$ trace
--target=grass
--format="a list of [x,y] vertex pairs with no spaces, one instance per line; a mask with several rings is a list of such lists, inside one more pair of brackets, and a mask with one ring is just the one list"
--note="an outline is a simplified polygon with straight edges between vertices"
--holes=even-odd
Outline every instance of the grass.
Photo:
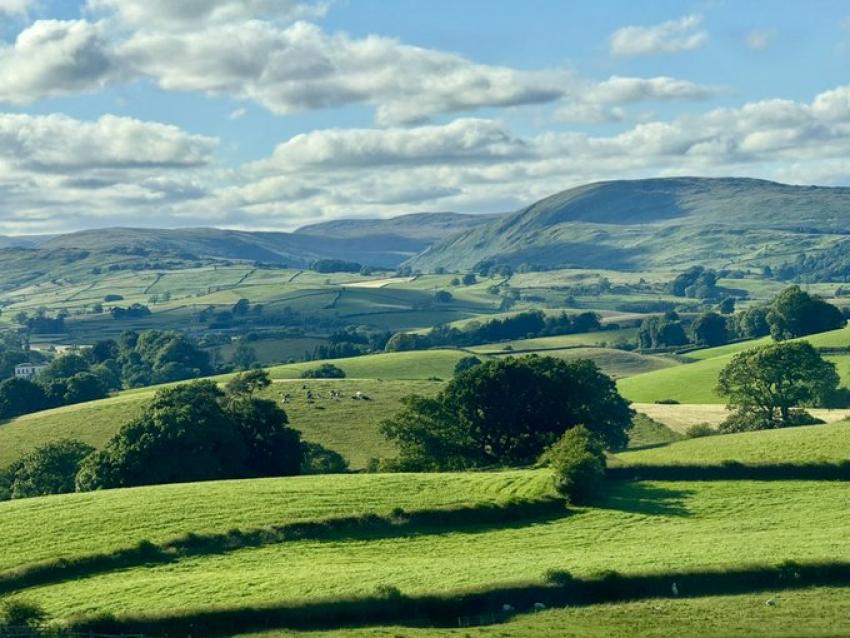
[[722,435],[679,441],[663,447],[618,453],[617,458],[622,462],[629,465],[671,464],[688,465],[717,465],[731,461],[749,465],[762,465],[782,463],[806,464],[821,463],[835,463],[850,460],[850,424],[846,421],[832,424]]
[[[306,441],[320,443],[344,455],[355,469],[362,469],[371,457],[393,456],[396,450],[378,431],[379,422],[400,408],[400,399],[409,394],[434,394],[442,387],[440,382],[421,380],[383,380],[371,379],[309,380],[307,384],[317,396],[314,404],[307,404],[303,382],[287,379],[274,384],[263,395],[279,401],[284,393],[292,394],[290,401],[284,406],[292,426],[301,431]],[[151,389],[129,392],[104,400],[74,405],[18,417],[0,426],[0,467],[5,467],[23,454],[44,443],[64,438],[76,438],[96,447],[102,447],[118,429],[140,411],[153,394]],[[338,402],[327,398],[331,389],[339,390],[344,398]],[[350,398],[357,390],[369,396],[370,401],[355,401]]]
[[[167,485],[27,499],[0,503],[0,535],[4,543],[4,552],[0,556],[0,571],[49,559],[68,558],[129,547],[143,540],[159,543],[189,531],[197,533],[225,532],[233,528],[252,528],[367,513],[386,514],[399,507],[409,510],[502,502],[515,498],[534,498],[549,494],[551,482],[547,472],[512,471],[495,473],[437,474],[373,474],[331,475]],[[32,530],[39,530],[39,540],[33,538]]]
[[[746,564],[821,560],[838,561],[850,559],[850,537],[846,520],[846,486],[833,482],[767,482],[616,483],[598,507],[577,509],[572,515],[537,522],[487,526],[475,529],[349,540],[301,541],[194,558],[167,565],[134,568],[27,590],[27,597],[40,602],[59,618],[75,613],[162,613],[172,610],[238,605],[244,607],[285,601],[300,602],[373,594],[379,585],[397,586],[406,595],[441,594],[465,588],[541,579],[548,570],[568,570],[578,578],[613,569],[625,574],[729,568]],[[452,475],[441,477],[445,491],[455,491]],[[338,486],[352,477],[337,477]],[[241,507],[250,498],[240,494]]]
[[[251,634],[252,638],[535,638],[547,636],[570,638],[630,638],[637,635],[651,637],[682,636],[723,636],[727,638],[741,638],[753,636],[797,638],[832,637],[850,633],[850,588],[830,588],[821,587],[789,592],[707,597],[690,599],[654,599],[613,604],[602,604],[564,609],[551,609],[539,613],[519,616],[505,623],[492,626],[457,628],[431,628],[389,627],[340,629],[329,632],[280,631]],[[764,604],[771,597],[777,602],[776,607]]]
[[[732,360],[733,354],[725,354],[684,365],[657,370],[623,379],[618,382],[618,387],[623,396],[637,403],[653,403],[657,401],[670,399],[689,404],[722,404],[726,401],[714,391],[721,370]],[[826,355],[825,358],[835,363],[843,386],[850,385],[850,355],[840,354],[838,355]]]
[[[315,389],[332,387],[341,390],[346,397],[345,401],[335,402],[320,399],[313,405],[306,405],[300,383],[289,386],[274,385],[267,395],[279,400],[284,391],[293,394],[293,401],[285,406],[292,426],[302,431],[306,440],[320,443],[341,453],[350,460],[354,468],[363,468],[370,457],[392,454],[393,450],[377,432],[378,422],[398,409],[400,397],[413,393],[432,393],[437,391],[440,384],[432,379],[450,379],[457,360],[468,355],[459,350],[435,350],[431,351],[378,354],[331,361],[347,373],[348,379],[331,383],[312,380],[308,384]],[[99,448],[151,398],[156,388],[141,388],[122,392],[107,399],[58,408],[22,416],[0,424],[0,468],[7,466],[23,454],[44,443],[63,438],[76,438]],[[306,362],[269,368],[270,375],[277,381],[298,380],[304,371],[318,366],[323,362]],[[364,392],[372,401],[354,401],[347,398],[357,391]],[[228,375],[213,378],[224,382]]]

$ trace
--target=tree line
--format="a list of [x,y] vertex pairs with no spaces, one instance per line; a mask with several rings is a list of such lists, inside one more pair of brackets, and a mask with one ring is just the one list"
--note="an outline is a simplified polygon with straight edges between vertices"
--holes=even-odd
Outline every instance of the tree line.
[[[752,339],[770,335],[777,341],[795,338],[844,327],[847,322],[840,309],[818,297],[808,294],[795,285],[787,288],[768,305],[755,306],[733,314],[713,311],[704,312],[687,324],[675,311],[643,320],[638,330],[637,343],[641,349],[657,349],[690,345],[711,347],[725,344],[736,339]],[[728,303],[725,309],[730,310]]]
[[394,334],[386,344],[386,351],[401,351],[418,350],[445,346],[464,347],[509,340],[590,332],[603,329],[600,316],[596,313],[588,312],[569,314],[563,312],[558,315],[550,316],[539,310],[518,313],[503,319],[493,319],[484,323],[473,322],[463,329],[446,325],[436,326],[425,334],[407,333],[403,332]]

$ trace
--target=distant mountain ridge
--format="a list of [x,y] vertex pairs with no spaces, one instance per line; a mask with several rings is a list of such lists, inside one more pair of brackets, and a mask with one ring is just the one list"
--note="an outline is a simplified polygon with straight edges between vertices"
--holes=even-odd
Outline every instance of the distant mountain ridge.
[[795,186],[755,179],[679,177],[593,183],[560,192],[520,210],[437,243],[407,262],[414,269],[432,270],[438,267],[466,270],[486,261],[517,266],[605,268],[635,270],[656,268],[677,269],[698,263],[715,266],[756,266],[783,263],[801,253],[850,250],[845,243],[850,235],[850,188]]

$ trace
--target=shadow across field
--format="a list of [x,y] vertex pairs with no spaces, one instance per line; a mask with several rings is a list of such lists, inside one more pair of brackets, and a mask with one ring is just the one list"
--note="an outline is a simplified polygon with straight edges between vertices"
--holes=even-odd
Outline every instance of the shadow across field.
[[252,607],[196,609],[171,614],[84,618],[71,623],[70,629],[83,632],[113,633],[179,636],[202,635],[231,635],[255,630],[282,629],[329,629],[342,627],[392,625],[447,627],[502,622],[515,615],[546,607],[580,606],[639,599],[727,595],[850,584],[850,562],[830,563],[786,563],[774,566],[754,566],[735,569],[629,575],[612,572],[589,578],[573,578],[566,572],[550,574],[547,582],[524,582],[487,588],[468,589],[439,595],[407,596],[388,586],[377,596],[344,598],[310,602],[291,601],[283,604]]
[[637,483],[623,483],[603,498],[593,503],[594,507],[648,515],[678,516],[685,517],[692,515],[685,506],[686,498],[692,494],[691,490],[674,489]]
[[814,481],[827,480],[850,481],[850,462],[801,464],[754,464],[750,465],[729,461],[721,464],[691,465],[641,465],[609,467],[606,472],[609,479],[628,481],[650,480],[673,481],[754,480],[761,481],[812,480]]
[[172,563],[191,557],[222,554],[242,549],[302,540],[372,540],[396,537],[453,533],[477,533],[494,529],[504,529],[548,522],[571,515],[564,500],[553,497],[533,500],[513,500],[505,502],[407,512],[399,508],[387,515],[369,514],[290,523],[282,525],[246,530],[235,529],[222,533],[188,533],[158,544],[143,540],[135,546],[102,553],[30,564],[0,573],[0,595],[36,586],[57,583],[126,568]]

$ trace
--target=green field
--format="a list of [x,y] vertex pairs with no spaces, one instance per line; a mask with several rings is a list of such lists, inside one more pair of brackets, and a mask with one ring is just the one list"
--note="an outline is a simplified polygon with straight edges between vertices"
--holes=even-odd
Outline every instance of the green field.
[[[285,601],[300,604],[332,598],[372,594],[381,584],[397,587],[406,595],[445,593],[471,587],[541,580],[547,570],[564,569],[579,577],[614,569],[624,574],[671,573],[690,570],[783,562],[850,559],[850,538],[846,516],[846,487],[836,482],[719,482],[653,482],[613,484],[608,496],[596,506],[532,521],[485,525],[460,530],[381,535],[375,538],[307,539],[187,558],[167,565],[134,567],[29,589],[26,596],[45,605],[56,618],[102,612],[166,614],[177,607],[185,611],[218,606],[251,606]],[[281,480],[316,484],[300,500],[299,507],[308,507],[312,498],[334,502],[368,497],[369,491],[342,487],[357,477],[320,477]],[[186,494],[191,501],[208,500],[261,511],[281,501],[274,493],[256,494],[233,482],[218,489],[231,488],[232,498],[220,493],[209,499],[206,490],[214,484],[194,486],[200,499]],[[493,485],[494,475],[439,475],[440,495],[434,504],[445,502],[446,494],[501,495],[505,491]],[[103,494],[35,499],[44,519],[62,520],[45,505],[81,502],[81,534],[91,538],[90,520],[110,502],[99,499]],[[417,475],[379,476],[371,478],[385,508],[395,499],[395,488],[380,489],[381,480],[405,480],[413,493],[421,493]],[[537,492],[542,483],[541,472],[528,472],[525,480],[515,472],[507,475],[512,482],[520,481],[525,494]],[[30,535],[16,555],[36,558],[46,553]],[[74,522],[65,520],[61,535],[75,537]],[[211,525],[196,511],[190,525],[204,527]],[[138,515],[148,518],[150,500],[144,499]],[[488,482],[490,487],[475,489],[469,484],[477,479]],[[157,503],[156,490],[176,488],[147,488],[147,497]],[[3,521],[10,506],[22,506],[16,503],[0,506]],[[25,529],[32,529],[39,515],[32,514]],[[128,504],[122,515],[128,520],[135,518]],[[149,528],[138,535],[154,536]],[[212,515],[222,517],[221,506]],[[187,529],[185,521],[174,526]]]
[[814,463],[832,463],[850,460],[850,422],[843,421],[834,424],[779,429],[766,431],[730,434],[679,441],[666,446],[643,450],[622,452],[616,455],[621,462],[631,465],[650,464],[714,465],[729,461],[733,461],[745,464],[764,464],[787,463],[801,464]]

